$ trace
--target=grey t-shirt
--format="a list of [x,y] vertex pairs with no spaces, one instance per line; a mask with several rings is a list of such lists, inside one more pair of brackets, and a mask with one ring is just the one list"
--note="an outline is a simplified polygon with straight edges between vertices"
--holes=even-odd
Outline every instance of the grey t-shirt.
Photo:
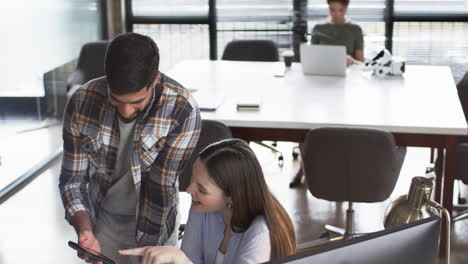
[[337,24],[326,23],[324,24],[319,24],[314,27],[312,33],[312,38],[311,40],[312,44],[333,45],[342,45],[346,46],[346,50],[348,55],[355,56],[355,50],[363,50],[364,47],[363,34],[361,27],[359,25],[351,23]]
[[136,217],[137,195],[131,171],[131,156],[133,144],[133,135],[136,121],[129,123],[124,123],[119,119],[119,125],[120,135],[115,168],[112,177],[112,184],[105,196],[100,210],[97,219],[94,229],[96,237],[101,245],[102,253],[118,263],[138,263],[138,259],[134,257],[121,256],[116,251],[120,249],[137,247],[135,236],[136,228]]
[[[131,157],[133,142],[133,133],[136,121],[129,123],[125,123],[118,119],[120,134],[119,143],[116,160],[116,164],[112,178],[112,184],[105,196],[102,207],[105,212],[115,217],[109,218],[117,224],[122,220],[121,224],[127,223],[126,219],[135,221],[136,212],[137,196],[131,170]],[[134,236],[135,229],[132,232]]]

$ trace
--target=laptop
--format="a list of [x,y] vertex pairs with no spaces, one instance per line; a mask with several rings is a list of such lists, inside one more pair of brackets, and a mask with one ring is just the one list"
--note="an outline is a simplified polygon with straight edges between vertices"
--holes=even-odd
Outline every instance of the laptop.
[[331,45],[310,45],[303,43],[300,47],[300,57],[303,70],[304,74],[319,75],[344,76],[346,75],[346,62],[347,58],[345,46]]

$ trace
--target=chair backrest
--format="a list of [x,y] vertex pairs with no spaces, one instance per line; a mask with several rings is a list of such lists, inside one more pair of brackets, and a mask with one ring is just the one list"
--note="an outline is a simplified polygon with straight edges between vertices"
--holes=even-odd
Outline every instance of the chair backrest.
[[105,75],[104,62],[105,64],[105,55],[108,43],[108,41],[97,41],[95,42],[89,42],[82,46],[78,60],[78,62],[75,70],[68,76],[66,88],[67,92],[67,97],[70,97],[79,86],[91,80]]
[[[456,149],[456,155],[457,159],[456,166],[456,179],[457,179],[461,180],[464,184],[468,184],[468,163],[467,165],[468,157],[468,143],[464,142],[465,143],[461,143],[457,144]],[[437,170],[436,173],[438,175],[442,175],[442,159],[438,159],[435,161],[439,163],[435,165]]]
[[104,65],[105,59],[105,55],[107,47],[109,41],[97,41],[95,42],[90,42],[84,45],[81,50],[78,61],[77,69],[82,70],[84,76],[83,84],[90,80],[105,75]]
[[277,45],[273,41],[269,40],[234,40],[229,42],[225,48],[222,56],[222,60],[252,61],[279,61],[279,57]]
[[397,147],[393,136],[390,132],[372,129],[342,128],[319,128],[308,132],[301,150],[304,172],[309,189],[315,197],[332,201],[369,202],[378,202],[387,199],[395,187],[406,151],[405,147]]
[[190,159],[189,160],[179,178],[179,191],[185,191],[190,183],[190,179],[192,174],[192,169],[193,165],[198,157],[200,152],[206,147],[212,143],[217,142],[224,139],[233,138],[230,130],[227,126],[222,123],[218,121],[202,120],[202,124],[201,133],[199,139]]
[[[468,137],[464,136],[459,138],[460,143],[456,146],[457,167],[457,171],[456,178],[460,180],[465,184],[468,184],[468,165],[466,161],[468,160]],[[462,79],[458,82],[457,87],[459,98],[464,114],[465,118],[468,123],[468,72],[466,72]],[[436,166],[435,167],[437,175],[442,175],[442,156],[440,159],[438,155],[436,162]]]
[[465,117],[465,118],[468,122],[468,72],[467,72],[457,85],[457,88],[460,101]]

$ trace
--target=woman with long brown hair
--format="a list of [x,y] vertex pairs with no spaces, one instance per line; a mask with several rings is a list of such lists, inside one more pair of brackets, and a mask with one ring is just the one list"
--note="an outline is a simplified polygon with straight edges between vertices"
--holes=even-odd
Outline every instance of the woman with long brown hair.
[[147,247],[120,251],[121,254],[143,256],[142,264],[169,263],[260,263],[294,254],[296,247],[295,236],[291,220],[285,210],[269,190],[260,165],[255,155],[247,143],[238,139],[229,139],[212,144],[201,152],[199,158],[194,165],[191,183],[186,191],[192,195],[192,204],[181,249],[170,247]]

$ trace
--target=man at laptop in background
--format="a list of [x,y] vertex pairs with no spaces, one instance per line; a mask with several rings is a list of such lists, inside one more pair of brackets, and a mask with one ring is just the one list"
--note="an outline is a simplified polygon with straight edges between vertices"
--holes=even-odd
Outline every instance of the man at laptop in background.
[[327,0],[329,7],[329,15],[328,22],[323,24],[318,24],[313,28],[311,44],[338,45],[342,45],[346,47],[346,52],[348,56],[347,61],[348,66],[357,61],[363,62],[364,58],[363,49],[364,47],[362,30],[359,25],[350,22],[346,15],[349,3],[349,0]]

